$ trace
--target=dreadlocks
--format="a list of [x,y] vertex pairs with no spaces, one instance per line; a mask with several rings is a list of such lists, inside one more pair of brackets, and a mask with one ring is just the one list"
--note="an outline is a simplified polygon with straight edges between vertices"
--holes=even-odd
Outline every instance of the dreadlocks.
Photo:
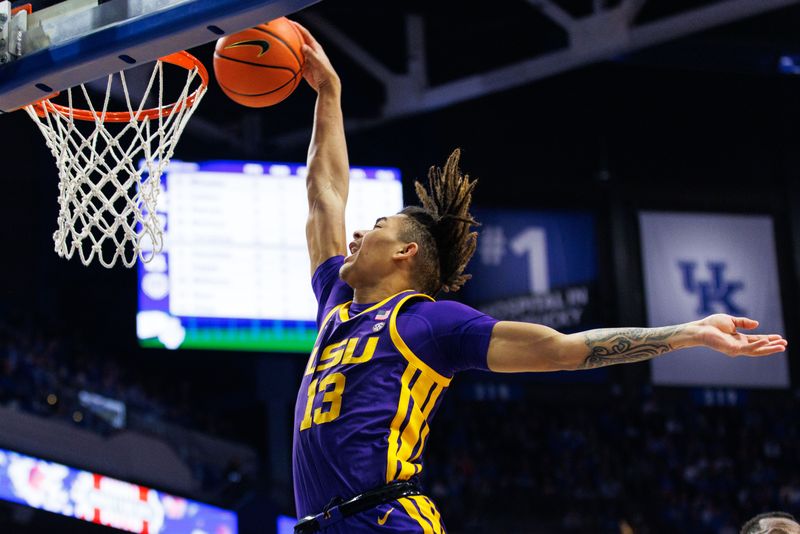
[[422,291],[432,296],[441,291],[457,291],[472,275],[462,274],[476,248],[477,232],[470,231],[471,226],[480,225],[469,213],[472,193],[477,182],[462,174],[459,168],[460,149],[455,149],[449,157],[443,169],[433,166],[429,169],[427,190],[420,182],[415,182],[415,190],[423,207],[408,207],[400,212],[410,218],[400,238],[409,241],[416,241],[419,246],[417,275]]

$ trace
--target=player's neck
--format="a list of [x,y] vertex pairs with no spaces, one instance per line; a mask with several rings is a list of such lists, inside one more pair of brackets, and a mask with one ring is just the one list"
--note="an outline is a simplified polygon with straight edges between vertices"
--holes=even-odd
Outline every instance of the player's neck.
[[379,302],[396,294],[412,288],[404,281],[399,280],[395,281],[383,280],[376,285],[363,287],[354,288],[354,296],[353,300],[354,304],[367,304]]

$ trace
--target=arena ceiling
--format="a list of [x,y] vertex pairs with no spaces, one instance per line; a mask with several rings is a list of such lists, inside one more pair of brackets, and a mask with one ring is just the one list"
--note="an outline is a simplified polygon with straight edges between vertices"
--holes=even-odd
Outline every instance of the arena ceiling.
[[[347,89],[344,101],[348,131],[367,130],[395,120],[434,112],[458,104],[484,98],[503,98],[503,92],[602,62],[641,64],[674,68],[779,76],[782,58],[800,55],[800,41],[796,38],[800,14],[800,0],[506,0],[490,3],[459,2],[454,0],[420,1],[324,0],[293,16],[317,34],[340,73]],[[187,130],[188,135],[234,147],[240,155],[258,155],[265,146],[294,146],[308,142],[307,114],[309,95],[291,98],[265,113],[254,113],[229,101],[212,82],[212,89]],[[213,42],[192,51],[210,67]],[[52,0],[32,0],[35,9],[58,3]]]
[[[502,98],[506,91],[600,62],[619,62],[678,68],[778,76],[780,57],[800,53],[796,30],[800,21],[800,3],[793,0],[507,0],[487,4],[444,0],[433,2],[373,2],[366,0],[324,0],[295,16],[315,32],[338,68],[347,87],[345,105],[349,131],[369,129],[393,120],[429,113],[460,103],[486,98]],[[291,145],[308,141],[307,127],[274,128],[240,124],[229,131],[262,131],[267,138],[261,142]],[[274,119],[282,124],[292,123],[293,106],[308,106],[298,99],[281,105]],[[222,101],[215,121],[239,112]]]

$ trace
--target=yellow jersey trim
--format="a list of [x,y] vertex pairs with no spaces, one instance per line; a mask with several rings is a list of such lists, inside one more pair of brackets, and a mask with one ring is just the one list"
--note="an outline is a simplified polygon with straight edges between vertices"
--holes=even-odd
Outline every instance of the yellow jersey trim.
[[437,401],[439,394],[445,389],[421,372],[410,392],[412,401],[407,424],[400,434],[400,444],[397,449],[395,459],[400,461],[400,471],[395,478],[402,480],[407,480],[417,473],[417,465],[412,463],[412,453],[418,444],[420,452],[424,443],[420,443],[422,428],[428,429],[427,421],[430,411]]
[[397,442],[399,437],[401,425],[405,419],[411,393],[409,386],[411,379],[417,370],[412,365],[407,365],[401,379],[400,397],[398,403],[398,409],[390,425],[390,432],[388,440],[387,465],[386,479],[387,483],[395,481],[397,473],[398,449]]
[[[452,379],[442,375],[430,367],[411,351],[399,334],[396,323],[398,313],[403,304],[413,298],[433,298],[419,293],[412,293],[402,298],[393,308],[390,318],[390,336],[395,347],[408,362],[401,379],[397,410],[389,428],[386,476],[387,483],[396,480],[406,480],[421,471],[421,464],[412,463],[419,458],[429,433],[428,419],[441,394],[448,386]],[[411,381],[417,376],[412,386]]]
[[443,533],[443,528],[441,522],[441,517],[433,502],[426,496],[419,495],[417,496],[412,496],[409,498],[416,503],[422,514],[426,518],[433,524],[434,532]]
[[[418,523],[422,528],[423,534],[438,534],[436,530],[434,530],[433,526],[428,520],[423,518],[409,498],[399,498],[398,501],[410,517],[418,522]],[[438,532],[442,532],[440,528]]]
[[340,304],[331,309],[322,321],[311,353],[307,365],[304,376],[311,375],[316,367],[316,360],[322,333],[330,320],[343,304]]
[[366,309],[352,317],[349,316],[349,309],[353,301],[349,301],[341,305],[342,306],[339,311],[339,317],[341,321],[346,321],[359,316],[367,313],[380,307],[384,305],[389,301],[399,295],[414,290],[405,290],[392,295]]
[[[409,362],[401,378],[401,386],[397,412],[391,423],[388,441],[386,479],[387,483],[397,480],[407,480],[421,470],[421,464],[413,464],[414,459],[419,458],[429,431],[428,418],[441,393],[445,388],[437,384]],[[414,384],[411,388],[410,383],[419,372]],[[401,426],[408,419],[405,428]],[[416,448],[417,452],[411,456]]]
[[447,388],[453,378],[442,375],[429,366],[422,360],[414,354],[401,337],[397,329],[396,321],[398,313],[404,303],[413,298],[426,298],[434,302],[434,299],[427,295],[419,293],[414,293],[405,297],[396,305],[392,311],[389,324],[390,328],[390,336],[395,346],[402,355],[411,363],[422,371],[422,373],[428,376],[434,381]]
[[319,337],[326,326],[333,316],[344,304],[339,304],[330,310],[323,320],[321,324],[315,344],[319,343]]

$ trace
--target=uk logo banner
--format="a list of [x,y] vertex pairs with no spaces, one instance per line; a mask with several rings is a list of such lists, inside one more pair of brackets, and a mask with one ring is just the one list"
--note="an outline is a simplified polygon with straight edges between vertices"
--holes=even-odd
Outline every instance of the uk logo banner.
[[[755,333],[784,333],[783,317],[772,219],[768,216],[694,213],[640,212],[639,217],[645,291],[649,326],[658,326],[688,322],[716,313],[750,317],[761,322]],[[730,358],[705,348],[690,348],[650,361],[653,384],[663,385],[785,388],[789,386],[788,361],[785,353],[764,358]]]

